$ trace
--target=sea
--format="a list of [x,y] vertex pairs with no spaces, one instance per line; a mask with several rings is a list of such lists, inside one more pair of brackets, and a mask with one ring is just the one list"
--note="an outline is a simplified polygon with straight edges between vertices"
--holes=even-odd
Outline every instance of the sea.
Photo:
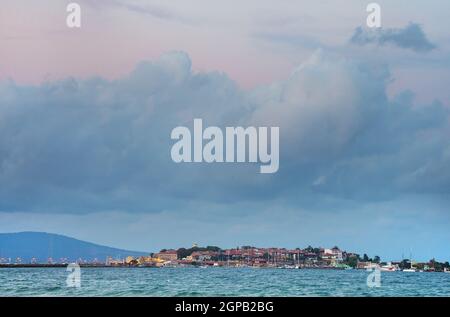
[[229,268],[225,267],[191,268],[81,268],[79,284],[67,283],[68,271],[64,268],[0,268],[0,296],[171,296],[288,296],[353,296],[361,297],[372,296],[450,296],[450,273],[414,272],[381,272],[378,287],[369,287],[367,281],[370,272],[363,270],[288,269],[266,268]]

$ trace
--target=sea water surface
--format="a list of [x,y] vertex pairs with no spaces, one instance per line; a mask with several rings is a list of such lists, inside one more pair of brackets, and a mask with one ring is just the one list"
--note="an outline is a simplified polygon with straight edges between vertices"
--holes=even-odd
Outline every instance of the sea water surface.
[[0,296],[7,296],[450,296],[450,273],[433,273],[381,272],[381,286],[376,288],[368,287],[366,281],[370,272],[362,270],[281,269],[223,268],[81,268],[81,288],[67,287],[66,280],[69,273],[63,268],[0,268]]

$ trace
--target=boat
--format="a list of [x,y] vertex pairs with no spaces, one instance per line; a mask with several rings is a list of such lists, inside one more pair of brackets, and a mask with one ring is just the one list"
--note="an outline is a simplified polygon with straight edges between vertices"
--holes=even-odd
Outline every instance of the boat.
[[450,273],[450,269],[449,271],[447,268],[444,268],[444,273]]
[[408,269],[403,269],[403,272],[416,272],[416,270],[412,268]]
[[393,266],[391,262],[388,262],[387,264],[380,267],[380,271],[386,272],[390,272],[397,271],[398,269],[394,264]]

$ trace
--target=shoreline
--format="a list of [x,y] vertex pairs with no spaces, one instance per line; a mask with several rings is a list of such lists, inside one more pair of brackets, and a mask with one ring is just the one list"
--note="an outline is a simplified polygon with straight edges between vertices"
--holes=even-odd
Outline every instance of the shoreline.
[[[188,268],[193,268],[197,269],[206,268],[212,268],[214,269],[219,268],[242,269],[264,269],[291,270],[320,270],[343,271],[347,271],[346,269],[331,267],[307,267],[297,268],[275,267],[242,266],[237,267],[231,266],[200,266],[196,265],[186,266],[163,266],[159,267],[155,266],[126,266],[99,264],[80,264],[80,268],[100,268],[129,269],[127,268],[136,269],[173,269],[179,268],[183,269]],[[0,264],[0,269],[17,268],[67,268],[69,264],[57,263],[59,264]],[[417,271],[414,273],[449,273],[444,271]],[[367,271],[367,269],[355,268],[354,269],[350,269],[350,271]],[[383,273],[396,272],[407,273],[400,270],[396,271],[383,271]]]

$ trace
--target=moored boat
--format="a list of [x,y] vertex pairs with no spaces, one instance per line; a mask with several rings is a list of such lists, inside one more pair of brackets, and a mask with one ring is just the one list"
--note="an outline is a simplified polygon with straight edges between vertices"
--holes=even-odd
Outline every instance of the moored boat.
[[403,272],[416,272],[416,269],[411,268],[409,269],[403,269]]
[[387,264],[380,267],[380,271],[386,272],[390,272],[397,271],[399,270],[397,266],[394,265],[390,262],[387,263]]

